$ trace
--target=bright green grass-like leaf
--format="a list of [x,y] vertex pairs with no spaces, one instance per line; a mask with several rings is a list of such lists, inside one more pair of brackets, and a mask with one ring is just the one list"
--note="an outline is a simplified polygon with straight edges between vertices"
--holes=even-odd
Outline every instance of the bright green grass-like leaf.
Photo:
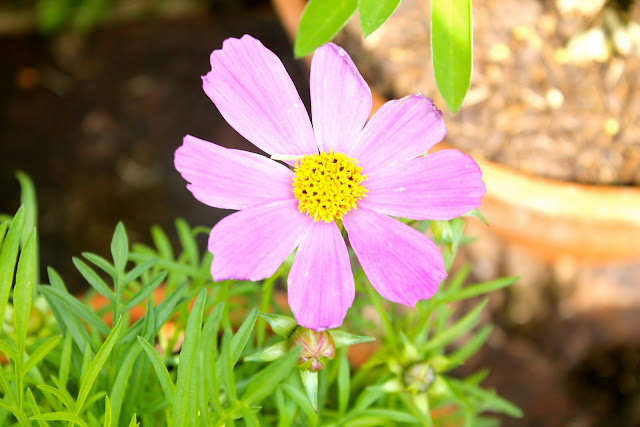
[[138,340],[144,350],[149,358],[157,376],[165,396],[166,400],[170,407],[172,407],[174,402],[174,397],[176,392],[175,387],[167,369],[166,366],[153,346],[142,337],[138,336]]
[[111,331],[108,325],[92,310],[87,306],[83,304],[76,298],[64,291],[48,286],[39,286],[40,292],[44,295],[57,300],[67,311],[67,313],[73,313],[83,319],[93,328],[100,333],[107,336]]
[[157,263],[157,259],[153,258],[138,265],[126,274],[122,281],[122,287],[127,285],[134,280],[138,279],[143,273],[150,269]]
[[51,412],[38,415],[34,415],[31,419],[37,420],[58,421],[68,421],[83,427],[89,427],[87,423],[81,418],[77,415],[71,412]]
[[349,333],[345,331],[337,330],[330,330],[329,332],[334,340],[336,348],[341,348],[349,346],[356,344],[375,341],[375,337],[360,336]]
[[91,389],[101,370],[117,341],[123,324],[121,317],[96,354],[81,382],[75,407],[75,414],[78,415],[82,409]]
[[346,356],[346,352],[344,350],[341,355],[337,380],[338,394],[338,410],[339,414],[344,415],[348,407],[349,400],[350,394],[350,369],[348,360]]
[[231,341],[232,360],[234,365],[237,362],[244,349],[251,337],[251,333],[255,324],[257,318],[258,312],[257,308],[254,308],[247,316],[247,317],[236,333],[233,337]]
[[20,184],[21,192],[21,203],[25,208],[25,218],[24,229],[21,238],[22,245],[24,245],[28,237],[31,230],[37,228],[37,201],[35,187],[31,178],[25,173],[21,171],[17,171],[16,176]]
[[75,402],[74,402],[72,397],[64,390],[50,386],[50,385],[43,384],[37,386],[39,390],[48,392],[57,398],[68,410],[72,410],[75,406]]
[[105,297],[113,304],[115,304],[115,294],[98,274],[91,268],[81,260],[73,256],[72,260],[77,269],[85,279],[89,285],[93,287],[96,291]]
[[232,333],[228,328],[224,334],[222,340],[220,358],[218,359],[216,368],[220,367],[218,375],[222,379],[222,383],[228,400],[230,404],[234,404],[237,400],[237,393],[235,385],[235,377],[233,368],[235,363],[233,358],[232,343]]
[[173,419],[176,426],[184,426],[193,425],[194,420],[191,419],[191,414],[195,413],[196,396],[190,392],[191,384],[195,379],[197,365],[196,360],[196,349],[201,333],[202,321],[207,294],[206,289],[203,289],[198,295],[190,313],[185,331],[185,337],[180,354],[180,362],[178,367],[175,399],[173,409]]
[[[300,352],[300,348],[294,348],[278,360],[272,363],[266,368],[258,372],[250,381],[242,398],[243,402],[250,406],[258,403],[270,395],[281,382],[290,375],[294,368]],[[317,375],[316,377],[316,399],[317,401]]]
[[463,381],[451,378],[446,378],[445,380],[451,388],[460,392],[466,392],[474,399],[477,406],[484,410],[489,410],[495,412],[503,413],[512,417],[521,418],[523,415],[522,411],[517,407],[504,399],[498,396],[492,391],[488,391],[481,389],[476,386],[467,384]]
[[451,326],[442,329],[442,331],[430,339],[420,350],[423,353],[443,347],[448,344],[461,335],[473,328],[479,322],[479,314],[486,305],[489,299],[485,299],[478,304],[468,313],[457,322]]
[[101,269],[111,277],[114,279],[116,278],[116,274],[114,266],[108,261],[104,258],[96,254],[88,252],[82,252],[82,256],[88,260]]
[[167,271],[162,271],[148,282],[143,285],[141,290],[135,295],[129,299],[123,309],[123,312],[129,311],[134,307],[140,303],[152,293],[165,279],[167,275]]
[[162,258],[168,260],[173,260],[174,258],[173,250],[169,239],[165,232],[158,226],[153,225],[151,229],[151,234],[153,242]]
[[120,417],[120,413],[127,389],[127,384],[130,378],[133,367],[135,362],[142,351],[142,347],[138,346],[131,346],[123,362],[119,366],[118,373],[111,389],[111,400],[109,403],[110,408],[109,417],[113,419],[117,426]]
[[30,356],[25,364],[24,368],[24,372],[27,373],[37,365],[43,358],[47,356],[49,352],[55,348],[61,340],[61,336],[54,336],[49,338],[38,347]]
[[205,354],[204,375],[209,400],[215,412],[220,415],[223,410],[220,402],[218,376],[215,366],[217,359],[217,349],[218,333],[225,305],[224,303],[219,303],[209,314],[203,328],[201,339],[201,351]]
[[112,409],[109,397],[107,395],[105,398],[105,407],[104,422],[103,426],[106,427],[111,427],[112,425],[112,418],[111,413],[112,415]]
[[313,425],[317,425],[319,420],[318,416],[305,393],[297,388],[290,384],[285,383],[278,386],[282,388],[285,392],[297,405],[303,411],[307,417],[308,422]]
[[128,257],[128,240],[123,222],[118,222],[111,243],[110,247],[115,269],[118,274],[123,274]]
[[25,219],[25,207],[21,206],[12,220],[11,225],[2,246],[0,253],[0,319],[3,319],[10,291],[12,287],[15,269],[21,237]]
[[177,231],[178,237],[186,255],[188,263],[194,266],[198,265],[199,259],[199,252],[197,243],[194,237],[193,232],[187,221],[181,218],[177,218],[175,222],[175,226]]
[[134,414],[129,424],[129,427],[136,427],[140,424],[137,422],[137,418],[136,414]]
[[433,0],[431,4],[431,42],[433,67],[437,86],[449,109],[454,113],[459,109],[469,88],[472,68],[472,27],[471,0]]
[[486,282],[467,286],[456,292],[451,293],[447,293],[444,297],[440,298],[436,297],[439,303],[444,304],[485,294],[507,287],[519,280],[519,276],[514,276],[510,277],[505,277]]
[[463,363],[465,361],[479,350],[481,346],[485,343],[493,329],[491,325],[487,325],[478,331],[479,332],[474,333],[473,337],[465,344],[450,355],[451,360],[456,361],[459,363]]
[[0,248],[2,248],[2,244],[3,244],[7,229],[8,229],[9,221],[0,221]]
[[400,0],[358,0],[358,10],[360,18],[360,24],[364,38],[366,38],[383,24],[392,14],[400,3]]
[[300,57],[305,56],[311,53],[318,47],[331,40],[346,23],[356,10],[358,5],[358,0],[310,0],[307,4],[301,17],[294,45],[294,52],[296,57]]
[[11,344],[1,339],[0,340],[0,351],[2,351],[6,355],[12,359],[15,360],[18,358],[18,354]]
[[244,362],[268,362],[276,360],[283,356],[287,351],[287,341],[280,341],[280,342],[264,348],[244,358]]
[[[26,393],[29,404],[29,405],[33,413],[37,416],[41,414],[38,405],[35,400],[31,391],[28,387]],[[46,427],[49,425],[46,421],[42,420],[37,420],[39,426],[42,427]]]
[[73,341],[72,340],[72,335],[68,332],[65,337],[63,345],[60,359],[59,372],[59,377],[60,381],[65,389],[67,384],[71,363],[71,354]]

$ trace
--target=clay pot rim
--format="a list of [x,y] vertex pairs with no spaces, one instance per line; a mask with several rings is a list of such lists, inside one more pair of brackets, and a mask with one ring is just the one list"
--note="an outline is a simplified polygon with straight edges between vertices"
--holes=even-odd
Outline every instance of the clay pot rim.
[[[633,226],[640,226],[640,187],[628,187],[609,185],[592,185],[547,178],[525,173],[514,168],[474,156],[475,161],[480,165],[487,188],[487,196],[510,205],[516,205],[521,208],[547,216],[573,218],[590,223],[606,222],[627,223]],[[272,0],[273,6],[291,40],[295,39],[299,19],[305,6],[305,0]],[[372,88],[373,104],[372,113],[378,109],[386,100]],[[442,142],[434,148],[438,149],[453,148]]]

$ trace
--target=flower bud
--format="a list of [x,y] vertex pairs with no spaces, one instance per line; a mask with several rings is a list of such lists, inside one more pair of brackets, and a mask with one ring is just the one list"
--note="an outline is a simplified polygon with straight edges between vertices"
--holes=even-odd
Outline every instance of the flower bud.
[[425,392],[431,386],[435,379],[435,372],[433,368],[430,364],[422,363],[414,365],[407,369],[404,374],[404,381],[409,391],[418,392]]
[[335,358],[335,343],[328,331],[319,332],[298,326],[290,337],[289,348],[296,346],[300,346],[301,350],[297,365],[300,369],[316,372],[323,369],[327,361]]

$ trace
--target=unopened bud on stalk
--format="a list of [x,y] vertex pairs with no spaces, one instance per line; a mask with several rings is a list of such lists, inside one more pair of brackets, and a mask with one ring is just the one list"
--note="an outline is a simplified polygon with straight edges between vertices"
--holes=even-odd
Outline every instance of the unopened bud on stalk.
[[323,369],[327,361],[335,358],[335,343],[331,335],[326,331],[319,332],[298,326],[289,339],[289,349],[299,345],[301,350],[297,365],[301,369],[316,372]]
[[422,363],[414,365],[407,369],[404,374],[404,381],[406,386],[409,391],[418,392],[425,392],[431,386],[435,379],[435,372],[433,368],[430,364]]

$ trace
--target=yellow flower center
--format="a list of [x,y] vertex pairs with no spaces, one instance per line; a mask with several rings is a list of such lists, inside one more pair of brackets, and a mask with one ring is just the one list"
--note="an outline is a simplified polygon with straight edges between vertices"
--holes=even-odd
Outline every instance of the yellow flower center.
[[356,201],[366,196],[368,190],[360,184],[367,179],[367,175],[361,175],[361,167],[356,166],[356,161],[341,153],[330,153],[322,153],[309,156],[304,156],[300,162],[296,164],[293,183],[294,195],[299,201],[298,207],[301,212],[307,214],[316,221],[330,222],[336,219],[341,219],[344,214],[356,207]]

